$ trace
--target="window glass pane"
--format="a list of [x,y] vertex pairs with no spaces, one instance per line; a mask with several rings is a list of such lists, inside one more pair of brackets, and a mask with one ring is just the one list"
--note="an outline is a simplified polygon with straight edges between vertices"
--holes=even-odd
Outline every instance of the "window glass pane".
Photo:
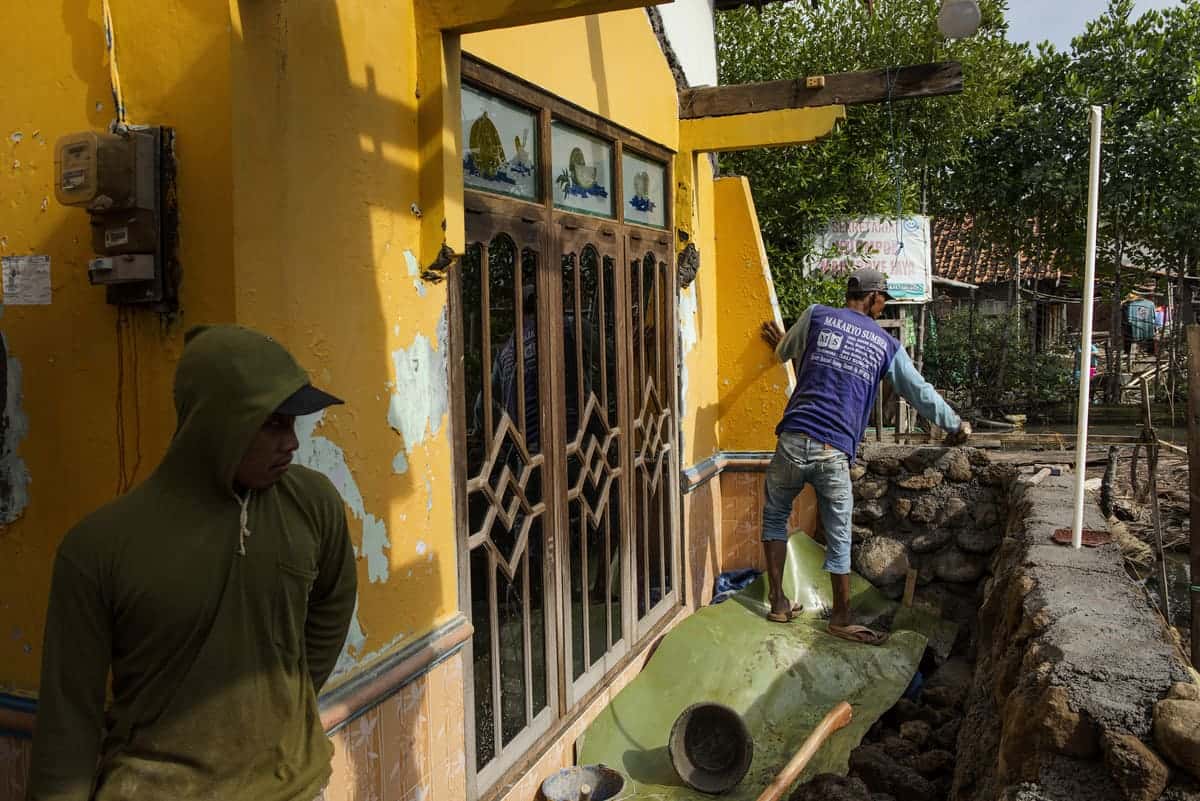
[[[616,270],[614,259],[606,255],[603,259],[603,312],[600,316],[604,332],[602,349],[600,353],[605,365],[602,377],[605,384],[605,420],[609,427],[618,426],[618,396],[622,388],[618,381],[617,359],[618,355],[616,317],[618,307],[615,291]],[[622,612],[621,552],[623,548],[622,533],[626,528],[621,521],[621,486],[623,479],[613,482],[606,519],[606,552],[608,556],[606,594],[609,604],[609,640],[611,645],[621,640],[623,635]],[[620,448],[623,438],[613,440],[609,448],[608,461],[615,468],[620,467]]]
[[502,714],[502,745],[507,745],[528,723],[526,715],[526,629],[524,575],[527,557],[520,559],[522,564],[511,581],[502,570],[497,573],[497,596],[501,662],[500,679]]
[[496,756],[496,712],[493,702],[493,659],[490,605],[491,593],[489,578],[491,570],[486,549],[478,548],[470,553],[471,586],[472,590],[473,656],[474,713],[475,722],[476,768],[482,768]]
[[462,89],[462,128],[464,183],[467,187],[532,200],[538,200],[537,182],[538,176],[537,115],[531,111],[464,85]]
[[623,150],[622,158],[623,180],[623,215],[627,222],[638,223],[661,228],[665,226],[665,200],[664,196],[665,166]]
[[610,194],[612,183],[612,149],[611,144],[556,121],[552,125],[552,159],[553,193],[555,205],[560,208],[591,215],[606,217],[613,217],[613,206]]

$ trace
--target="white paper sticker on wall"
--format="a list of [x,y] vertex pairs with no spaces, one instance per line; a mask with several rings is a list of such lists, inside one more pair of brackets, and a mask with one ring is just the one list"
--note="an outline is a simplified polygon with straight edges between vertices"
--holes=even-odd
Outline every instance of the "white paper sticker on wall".
[[3,297],[4,305],[47,305],[51,304],[50,259],[49,255],[27,255],[25,256],[8,256],[0,258],[0,269],[2,273]]

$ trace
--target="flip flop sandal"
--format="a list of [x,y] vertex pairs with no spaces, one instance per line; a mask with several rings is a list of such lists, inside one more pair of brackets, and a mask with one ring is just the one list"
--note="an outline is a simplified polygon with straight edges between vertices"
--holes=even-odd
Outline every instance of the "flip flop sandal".
[[793,602],[790,609],[786,612],[769,612],[766,616],[767,620],[771,622],[783,623],[790,622],[795,616],[803,610],[803,605],[797,602]]
[[881,645],[887,641],[889,634],[885,632],[877,632],[865,626],[857,625],[850,625],[843,627],[828,626],[828,633],[836,637],[860,644],[875,646]]

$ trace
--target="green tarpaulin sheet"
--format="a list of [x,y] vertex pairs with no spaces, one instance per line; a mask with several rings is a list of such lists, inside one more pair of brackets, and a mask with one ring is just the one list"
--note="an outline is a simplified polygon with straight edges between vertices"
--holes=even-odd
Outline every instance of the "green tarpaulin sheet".
[[[803,603],[807,611],[788,624],[770,623],[764,617],[767,588],[764,577],[722,604],[704,608],[683,621],[666,636],[641,673],[626,686],[585,732],[577,744],[578,764],[605,764],[625,774],[627,784],[619,798],[678,800],[713,798],[685,787],[673,769],[666,749],[671,726],[683,709],[697,702],[719,702],[740,712],[754,739],[754,755],[750,770],[740,784],[721,798],[753,801],[784,766],[823,716],[838,702],[846,699],[854,709],[853,723],[830,738],[809,765],[801,781],[823,772],[846,773],[849,754],[858,745],[869,727],[900,698],[915,673],[926,645],[926,637],[914,631],[894,631],[887,643],[878,647],[852,643],[829,635],[818,611],[831,605],[829,579],[822,569],[824,549],[802,533],[791,537],[785,588],[788,596]],[[892,612],[896,607],[859,576],[852,576],[852,605],[858,620],[869,620]]]

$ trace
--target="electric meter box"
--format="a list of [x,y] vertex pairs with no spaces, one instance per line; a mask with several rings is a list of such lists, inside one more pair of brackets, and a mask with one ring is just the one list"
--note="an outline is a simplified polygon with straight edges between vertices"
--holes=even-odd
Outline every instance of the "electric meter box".
[[174,252],[175,235],[173,129],[156,127],[123,127],[113,132],[84,131],[60,137],[55,146],[55,194],[61,204],[85,209],[90,216],[92,249],[97,256],[89,261],[89,282],[106,286],[109,304],[154,304],[164,311],[174,311],[177,285]]
[[135,207],[137,199],[137,163],[140,149],[143,170],[149,170],[151,179],[153,174],[153,151],[147,149],[147,137],[136,137],[88,131],[64,136],[57,141],[55,152],[56,180],[56,198],[62,205],[83,207],[91,211]]

